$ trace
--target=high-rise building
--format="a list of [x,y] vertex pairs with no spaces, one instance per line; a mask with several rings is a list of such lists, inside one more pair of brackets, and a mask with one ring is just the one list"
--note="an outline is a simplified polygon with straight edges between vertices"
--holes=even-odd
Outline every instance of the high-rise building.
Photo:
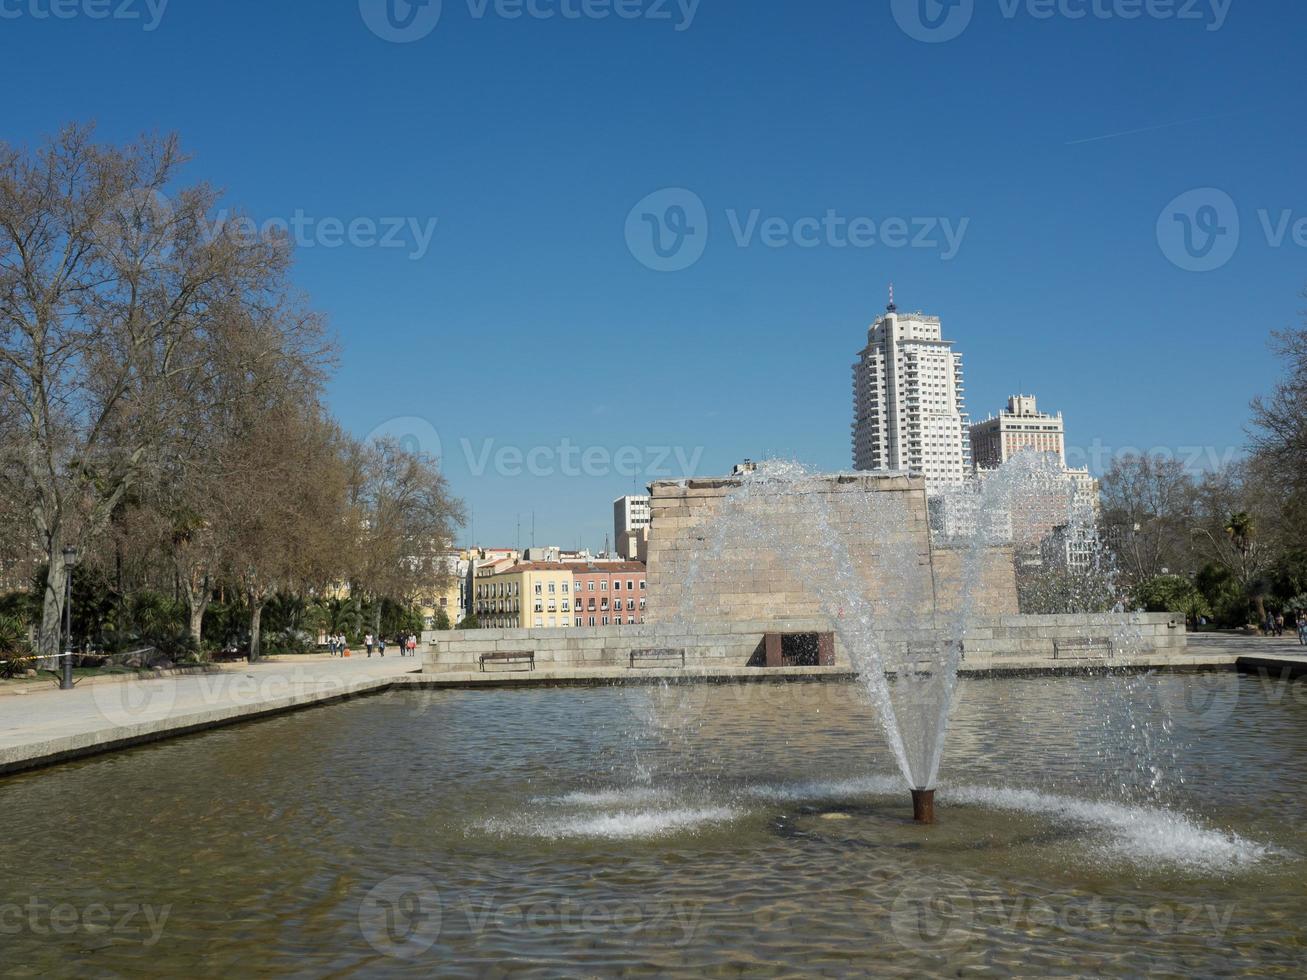
[[646,495],[627,495],[619,498],[613,502],[614,516],[614,538],[616,550],[621,557],[628,560],[643,559],[640,553],[640,543],[642,531],[650,525],[650,497]]
[[995,469],[1019,452],[1026,450],[1057,454],[1060,463],[1065,467],[1065,434],[1062,414],[1053,415],[1039,412],[1036,397],[1032,395],[1014,395],[1009,397],[1006,410],[971,426],[969,436],[972,459],[976,469]]
[[854,419],[852,425],[854,469],[906,471],[924,476],[928,488],[962,483],[971,467],[961,354],[953,351],[953,342],[943,339],[940,318],[917,313],[900,314],[894,305],[892,286],[887,311],[869,327],[867,343],[853,366]]

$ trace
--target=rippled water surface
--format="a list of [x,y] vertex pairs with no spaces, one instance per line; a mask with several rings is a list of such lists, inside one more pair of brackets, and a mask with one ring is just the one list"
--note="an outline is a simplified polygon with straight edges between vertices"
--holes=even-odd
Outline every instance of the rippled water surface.
[[941,775],[937,827],[918,827],[875,722],[855,686],[815,684],[395,693],[168,742],[0,781],[0,975],[210,976],[215,975],[833,975],[1085,975],[1301,973],[1307,960],[1307,760],[1307,693],[1301,685],[1224,675],[963,681]]

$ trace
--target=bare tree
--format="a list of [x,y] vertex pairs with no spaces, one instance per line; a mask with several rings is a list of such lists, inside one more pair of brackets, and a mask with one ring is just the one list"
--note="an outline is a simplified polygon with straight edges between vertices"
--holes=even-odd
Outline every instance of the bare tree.
[[[451,547],[455,528],[465,520],[462,502],[453,497],[434,457],[405,450],[397,439],[385,437],[367,446],[355,446],[352,456],[352,498],[358,521],[350,584],[362,595],[410,603],[420,588],[442,585],[449,570],[437,559]],[[380,604],[374,603],[373,630],[380,630]]]
[[0,493],[28,514],[48,566],[39,641],[42,653],[57,653],[66,572],[62,552],[68,543],[84,546],[102,530],[126,492],[161,463],[161,455],[186,441],[178,436],[194,423],[195,396],[227,349],[229,327],[247,313],[279,308],[285,301],[284,274],[290,254],[285,243],[244,238],[207,222],[218,195],[204,184],[165,193],[183,161],[175,138],[147,137],[121,148],[93,143],[89,127],[69,127],[33,152],[0,143]]
[[1194,513],[1195,484],[1177,460],[1161,456],[1127,455],[1113,461],[1111,469],[1101,480],[1103,519],[1119,569],[1131,583],[1140,583],[1161,574],[1165,568],[1177,573],[1187,560]]
[[345,437],[314,402],[306,405],[285,404],[277,411],[260,415],[246,432],[227,472],[219,520],[227,543],[224,556],[227,576],[241,584],[250,610],[250,659],[255,662],[261,654],[261,619],[266,602],[278,591],[305,593],[316,591],[341,580],[345,568],[343,547],[352,524],[347,488],[349,475],[344,454]]

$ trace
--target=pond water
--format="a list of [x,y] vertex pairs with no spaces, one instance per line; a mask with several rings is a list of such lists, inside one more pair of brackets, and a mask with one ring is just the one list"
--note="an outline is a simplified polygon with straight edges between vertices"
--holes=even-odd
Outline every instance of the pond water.
[[1303,685],[1224,674],[963,680],[941,771],[936,827],[912,825],[908,798],[870,709],[852,684],[803,684],[400,692],[184,738],[0,780],[0,975],[173,976],[284,974],[494,976],[960,974],[979,976],[1300,973],[1307,960],[1306,698]]

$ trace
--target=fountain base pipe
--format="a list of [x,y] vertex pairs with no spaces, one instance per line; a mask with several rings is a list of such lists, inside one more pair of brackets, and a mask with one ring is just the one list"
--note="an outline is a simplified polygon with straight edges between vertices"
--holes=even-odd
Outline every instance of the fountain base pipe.
[[934,799],[935,791],[931,789],[912,789],[911,793],[913,806],[913,818],[915,822],[923,824],[931,824],[935,823],[934,806]]

